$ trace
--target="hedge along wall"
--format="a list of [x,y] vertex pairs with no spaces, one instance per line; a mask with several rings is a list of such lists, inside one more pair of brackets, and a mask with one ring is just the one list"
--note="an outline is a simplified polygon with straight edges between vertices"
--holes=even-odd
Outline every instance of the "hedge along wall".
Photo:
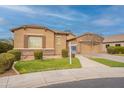
[[111,46],[107,48],[107,52],[111,54],[124,54],[124,47],[118,46]]

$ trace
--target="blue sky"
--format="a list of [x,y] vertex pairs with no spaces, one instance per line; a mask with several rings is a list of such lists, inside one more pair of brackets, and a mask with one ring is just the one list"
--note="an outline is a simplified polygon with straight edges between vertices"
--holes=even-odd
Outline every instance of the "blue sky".
[[5,6],[1,5],[0,8],[0,38],[8,38],[12,37],[12,33],[10,32],[10,28],[11,29],[18,26],[30,24],[35,24],[45,26],[49,28],[62,31],[69,30],[75,34],[78,35],[80,35],[86,32],[91,32],[101,34],[105,36],[109,35],[118,34],[124,34],[124,6],[86,6],[88,5],[72,6],[49,6],[42,5],[40,6],[36,5],[36,6],[14,6]]

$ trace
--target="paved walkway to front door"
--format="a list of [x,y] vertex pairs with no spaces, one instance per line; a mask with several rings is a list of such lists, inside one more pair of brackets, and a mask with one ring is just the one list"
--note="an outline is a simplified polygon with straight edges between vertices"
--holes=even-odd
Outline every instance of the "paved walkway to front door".
[[20,87],[18,88],[23,87],[25,88],[30,87],[38,87],[47,86],[51,84],[54,84],[67,82],[83,80],[88,79],[104,78],[115,77],[124,77],[124,68],[112,68],[101,64],[88,59],[80,55],[77,55],[77,56],[79,59],[82,65],[82,68],[78,69],[73,69],[57,70],[51,71],[39,72],[26,74],[10,76],[0,78],[0,87]]

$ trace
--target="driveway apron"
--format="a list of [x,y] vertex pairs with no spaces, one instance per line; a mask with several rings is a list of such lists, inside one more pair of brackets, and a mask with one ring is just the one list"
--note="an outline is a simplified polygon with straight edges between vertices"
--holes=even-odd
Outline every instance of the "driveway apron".
[[96,54],[92,56],[95,57],[103,58],[111,60],[120,62],[124,62],[124,56],[118,56],[107,54],[103,54],[105,53],[101,54]]

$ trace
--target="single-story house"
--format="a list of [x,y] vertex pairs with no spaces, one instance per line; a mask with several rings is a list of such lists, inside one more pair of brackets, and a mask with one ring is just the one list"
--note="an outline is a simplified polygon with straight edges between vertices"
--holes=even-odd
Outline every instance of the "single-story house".
[[33,55],[33,51],[36,50],[43,50],[43,54],[46,55],[60,55],[62,49],[66,49],[67,47],[67,40],[77,37],[71,33],[67,32],[58,31],[52,30],[48,28],[43,26],[33,25],[25,25],[23,26],[11,29],[12,33],[13,31],[14,37],[14,49],[16,49],[21,50],[22,54],[22,56],[28,56],[26,55],[30,56]]
[[65,32],[53,30],[43,26],[33,25],[23,25],[25,26],[18,27],[11,30],[13,32],[14,36],[14,48],[17,49],[21,50],[22,54],[22,56],[32,56],[34,50],[42,50],[44,55],[46,56],[57,55],[61,55],[62,48],[63,49],[68,49],[68,46],[69,42],[76,45],[74,48],[75,49],[77,53],[82,54],[86,54],[99,53],[106,52],[106,47],[111,46],[124,46],[124,35],[115,35],[107,37],[103,37],[97,34],[91,33],[86,33],[82,35],[78,36],[75,35],[69,32]]
[[108,36],[104,37],[103,44],[103,51],[106,52],[106,48],[110,46],[124,46],[124,34],[120,34],[116,35]]

